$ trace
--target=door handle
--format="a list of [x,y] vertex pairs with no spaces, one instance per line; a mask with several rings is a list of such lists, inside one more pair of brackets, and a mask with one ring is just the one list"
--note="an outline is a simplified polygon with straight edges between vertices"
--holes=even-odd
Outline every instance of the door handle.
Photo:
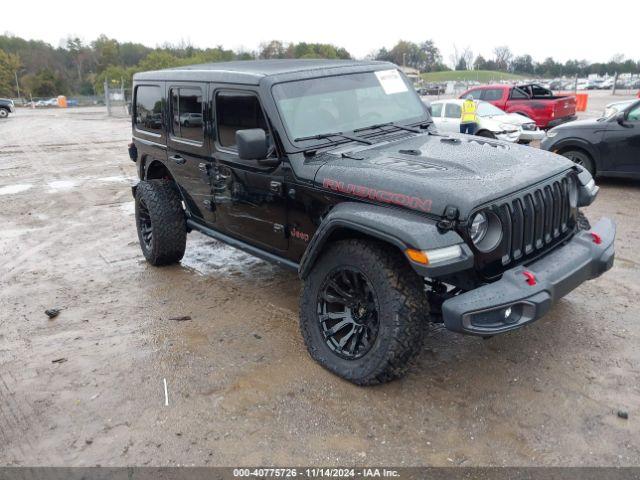
[[186,163],[186,159],[179,155],[174,155],[169,157],[172,160],[177,164],[181,165]]

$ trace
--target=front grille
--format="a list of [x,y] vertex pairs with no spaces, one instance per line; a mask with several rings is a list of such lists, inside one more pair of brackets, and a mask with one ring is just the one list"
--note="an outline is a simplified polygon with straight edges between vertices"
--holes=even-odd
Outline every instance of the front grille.
[[577,188],[575,174],[568,173],[520,193],[490,207],[501,218],[503,229],[503,239],[495,251],[479,255],[479,266],[486,275],[493,276],[501,273],[505,269],[533,258],[565,239],[574,231],[577,209],[570,205],[569,197],[572,186]]

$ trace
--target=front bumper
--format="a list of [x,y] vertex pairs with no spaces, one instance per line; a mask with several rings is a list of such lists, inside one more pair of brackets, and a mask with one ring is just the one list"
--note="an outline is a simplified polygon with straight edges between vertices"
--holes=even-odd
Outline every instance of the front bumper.
[[614,242],[616,227],[612,220],[603,217],[590,231],[580,231],[568,242],[530,265],[516,267],[505,272],[500,280],[446,300],[442,306],[443,319],[446,327],[450,330],[462,333],[485,336],[489,336],[515,329],[532,322],[544,316],[555,302],[584,282],[597,277],[612,267],[614,259]]
[[536,141],[541,140],[545,138],[546,134],[543,130],[522,130],[519,140],[522,141]]
[[520,138],[520,134],[521,135],[519,131],[513,131],[515,132],[503,133],[496,133],[495,135],[497,139],[508,142],[513,143],[517,142]]

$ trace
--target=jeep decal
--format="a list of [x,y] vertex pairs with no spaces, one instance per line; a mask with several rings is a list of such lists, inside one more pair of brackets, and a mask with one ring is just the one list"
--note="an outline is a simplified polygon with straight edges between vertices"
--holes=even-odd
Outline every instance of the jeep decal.
[[430,200],[398,193],[375,189],[360,185],[355,185],[350,183],[345,185],[343,182],[332,179],[326,178],[323,181],[323,187],[346,194],[350,194],[365,198],[382,202],[406,207],[425,212],[431,212],[432,201]]

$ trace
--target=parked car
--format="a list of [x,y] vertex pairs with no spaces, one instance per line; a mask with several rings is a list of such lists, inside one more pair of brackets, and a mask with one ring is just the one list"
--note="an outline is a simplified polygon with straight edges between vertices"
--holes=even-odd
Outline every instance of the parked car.
[[[475,135],[494,138],[511,142],[529,143],[534,140],[541,140],[545,135],[531,119],[518,114],[509,114],[487,102],[481,101],[477,103],[477,114],[479,118],[479,125]],[[463,100],[454,99],[431,102],[430,107],[433,120],[438,130],[445,132],[459,132],[460,116]]]
[[483,100],[491,103],[509,113],[517,113],[532,119],[541,128],[550,128],[569,121],[576,119],[576,99],[572,96],[554,96],[551,90],[542,87],[536,84],[527,84],[518,86],[497,84],[477,87],[464,92],[459,98],[466,98],[469,94],[476,100]]
[[[187,232],[196,231],[297,272],[303,282],[300,303],[300,328],[310,355],[326,369],[358,385],[387,382],[402,375],[421,350],[427,321],[440,322],[453,331],[486,337],[519,328],[541,318],[557,300],[587,280],[601,275],[613,265],[615,224],[604,218],[592,227],[579,209],[594,202],[598,189],[589,173],[557,154],[496,141],[479,142],[475,136],[436,133],[429,114],[407,77],[392,63],[321,60],[266,60],[218,63],[134,74],[132,138],[128,154],[135,163],[140,182],[131,189],[135,200],[135,220],[142,253],[151,265],[177,264],[185,252]],[[174,119],[183,104],[203,114],[203,127],[188,129],[188,139],[170,122],[144,121],[148,115]]]
[[608,118],[616,113],[625,109],[629,106],[638,101],[635,99],[629,99],[631,100],[626,100],[614,102],[607,104],[603,113],[602,118]]
[[180,115],[180,124],[185,127],[194,126],[201,126],[203,121],[202,113],[185,113]]
[[8,99],[0,98],[0,118],[7,118],[10,114],[15,112],[15,105],[13,101],[14,100]]
[[619,177],[640,178],[640,100],[637,100],[622,110],[613,112],[610,116],[594,120],[585,120],[573,122],[559,126],[547,132],[547,137],[541,144],[541,148],[563,155],[582,166],[595,176],[612,176]]

